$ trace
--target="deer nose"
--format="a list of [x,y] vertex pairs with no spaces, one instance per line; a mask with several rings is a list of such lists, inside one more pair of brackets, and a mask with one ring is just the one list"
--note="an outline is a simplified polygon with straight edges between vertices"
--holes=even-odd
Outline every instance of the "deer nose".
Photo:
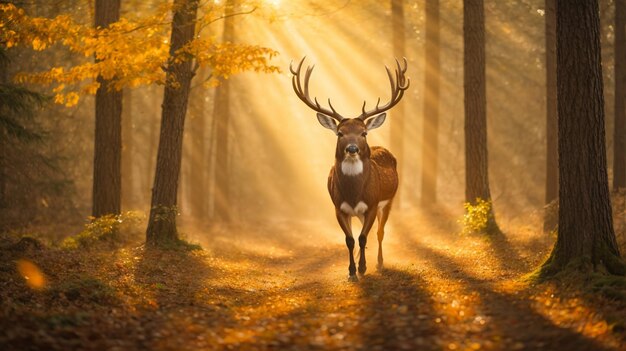
[[354,144],[347,145],[346,152],[351,154],[355,154],[359,152],[359,148]]

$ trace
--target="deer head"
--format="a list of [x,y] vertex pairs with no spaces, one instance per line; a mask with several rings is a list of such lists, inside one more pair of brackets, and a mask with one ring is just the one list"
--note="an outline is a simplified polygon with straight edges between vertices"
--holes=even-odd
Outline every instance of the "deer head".
[[[317,119],[322,126],[333,131],[337,136],[336,159],[344,161],[341,165],[350,165],[352,160],[356,168],[352,172],[358,172],[359,159],[368,158],[370,151],[366,138],[368,132],[379,127],[384,123],[386,116],[385,112],[395,106],[402,98],[405,90],[409,88],[410,80],[404,76],[408,67],[406,58],[403,59],[403,67],[396,59],[396,69],[394,75],[388,67],[385,67],[391,86],[391,98],[389,102],[380,107],[380,97],[372,110],[366,110],[366,100],[363,104],[361,114],[353,118],[346,118],[337,112],[328,98],[329,108],[322,107],[316,98],[311,99],[309,92],[309,82],[314,66],[307,67],[302,83],[301,69],[305,59],[303,57],[295,70],[290,63],[290,70],[293,75],[292,80],[293,88],[296,94],[303,102],[317,113]],[[349,173],[351,169],[344,169]]]

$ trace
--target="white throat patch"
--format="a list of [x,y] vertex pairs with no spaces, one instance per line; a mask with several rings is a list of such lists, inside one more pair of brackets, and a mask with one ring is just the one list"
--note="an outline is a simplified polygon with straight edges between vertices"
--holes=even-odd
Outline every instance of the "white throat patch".
[[344,175],[351,176],[357,176],[363,172],[363,163],[357,154],[357,158],[347,157],[342,161],[341,166],[341,170]]

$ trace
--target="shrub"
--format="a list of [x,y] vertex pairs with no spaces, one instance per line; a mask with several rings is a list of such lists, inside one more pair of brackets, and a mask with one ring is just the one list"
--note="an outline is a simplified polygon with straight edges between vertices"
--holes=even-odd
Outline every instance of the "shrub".
[[491,201],[486,201],[477,197],[475,204],[470,203],[468,202],[464,203],[465,213],[462,219],[463,233],[466,234],[489,233],[490,222],[493,222],[492,213],[492,205]]
[[86,224],[84,230],[76,235],[67,238],[62,242],[61,247],[69,249],[86,248],[99,243],[120,244],[127,243],[141,239],[143,223],[145,220],[145,216],[139,212],[129,211],[118,215],[111,214],[96,218],[90,217],[90,222]]

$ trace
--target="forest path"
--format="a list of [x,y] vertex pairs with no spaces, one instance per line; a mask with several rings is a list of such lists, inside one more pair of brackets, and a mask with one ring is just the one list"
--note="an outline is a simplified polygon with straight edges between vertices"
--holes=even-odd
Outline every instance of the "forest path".
[[[581,298],[560,296],[551,288],[534,293],[519,280],[546,257],[553,242],[549,237],[529,230],[492,240],[460,234],[456,218],[448,214],[419,212],[411,214],[398,214],[389,222],[384,243],[385,270],[376,273],[377,240],[373,229],[367,246],[368,272],[355,283],[347,281],[348,256],[339,226],[301,223],[298,227],[274,225],[255,233],[254,239],[249,232],[239,234],[228,232],[203,245],[214,259],[226,261],[235,276],[224,283],[238,285],[237,302],[228,306],[233,320],[212,335],[224,347],[259,349],[272,348],[284,349],[453,350],[497,349],[502,350],[548,349],[579,350],[619,349],[624,346],[621,336],[612,335],[604,318]],[[230,294],[224,294],[226,304]]]
[[[348,255],[343,236],[335,222],[275,222],[243,227],[231,226],[188,231],[190,238],[199,240],[205,250],[151,250],[143,246],[99,247],[77,250],[42,249],[22,252],[0,249],[0,350],[415,350],[625,350],[626,306],[548,284],[533,286],[522,283],[520,278],[538,266],[549,253],[553,239],[532,228],[505,224],[503,237],[489,240],[479,236],[459,234],[458,217],[440,210],[435,212],[392,212],[384,243],[385,270],[375,271],[377,247],[375,235],[371,235],[366,252],[369,270],[355,283],[347,280]],[[40,267],[47,279],[46,287],[30,290],[14,266],[19,260],[27,260]]]

